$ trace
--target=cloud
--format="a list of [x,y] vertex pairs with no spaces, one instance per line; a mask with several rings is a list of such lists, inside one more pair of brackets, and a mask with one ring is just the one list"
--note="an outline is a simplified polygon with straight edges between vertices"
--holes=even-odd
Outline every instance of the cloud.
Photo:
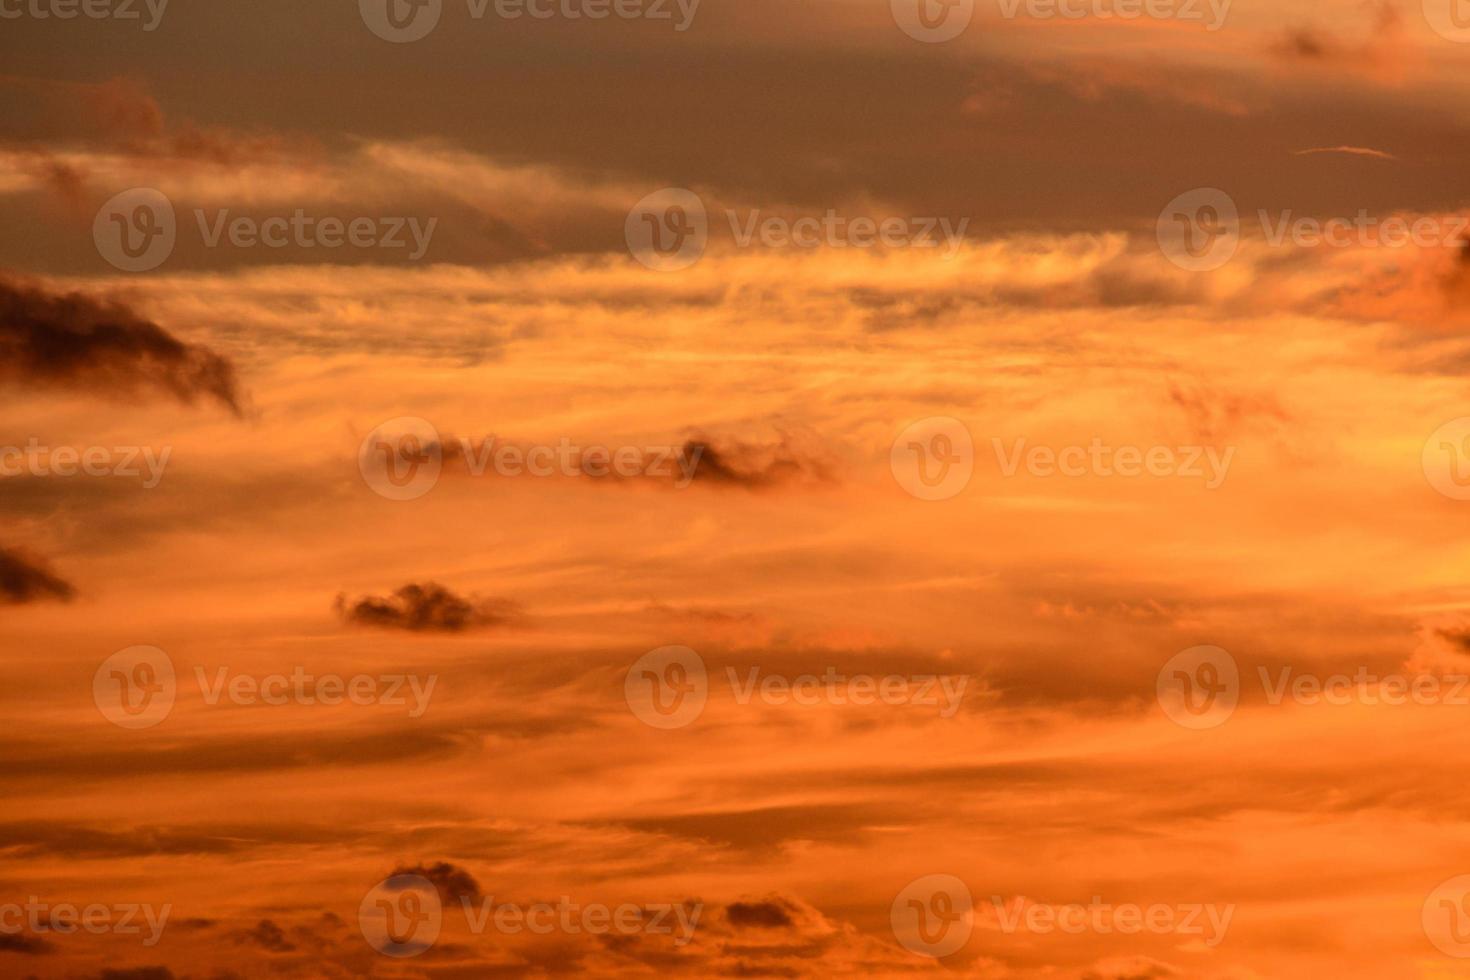
[[835,465],[813,439],[784,431],[774,443],[760,444],[731,439],[719,440],[698,436],[686,442],[680,453],[683,458],[697,462],[693,480],[698,483],[744,487],[748,489],[765,489],[788,483],[835,483]]
[[43,939],[23,934],[14,934],[0,933],[0,953],[16,953],[26,955],[49,955],[56,951],[55,945]]
[[122,304],[78,294],[56,294],[0,275],[0,381],[104,390],[116,395],[131,395],[144,390],[161,390],[190,405],[202,397],[217,400],[239,416],[241,405],[234,367],[228,360],[204,347],[185,343]]
[[69,601],[75,597],[75,587],[57,576],[37,560],[10,549],[0,548],[0,605],[18,605],[47,600]]
[[777,897],[761,901],[732,903],[725,908],[726,917],[730,924],[738,928],[754,927],[771,929],[791,927],[794,923],[790,904]]
[[453,864],[443,861],[427,865],[402,865],[394,869],[389,877],[404,875],[415,875],[426,879],[435,885],[444,901],[448,903],[456,903],[463,898],[478,900],[481,896],[480,886],[476,880],[468,871]]
[[243,934],[244,939],[270,952],[290,952],[295,951],[296,947],[286,939],[284,931],[275,923],[268,919],[262,919],[256,926]]
[[1324,147],[1312,148],[1294,151],[1292,155],[1301,156],[1320,154],[1341,154],[1362,156],[1386,160],[1398,160],[1396,156],[1386,152],[1369,148],[1346,145],[1340,145],[1333,147]]
[[352,600],[341,594],[334,605],[345,622],[370,627],[426,632],[458,633],[473,629],[512,624],[520,618],[520,606],[506,600],[461,597],[438,583],[429,582],[424,584],[411,583],[400,588],[390,597],[368,596]]

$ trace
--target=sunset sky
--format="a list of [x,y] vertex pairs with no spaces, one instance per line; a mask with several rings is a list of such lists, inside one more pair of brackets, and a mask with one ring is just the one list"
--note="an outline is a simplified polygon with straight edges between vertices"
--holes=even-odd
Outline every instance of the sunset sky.
[[[1470,4],[1460,0],[1058,0],[971,0],[0,0],[0,706],[0,977],[99,979],[965,976],[1003,980],[1470,979],[1470,542],[1470,48]],[[546,930],[495,925],[503,906],[558,911]],[[638,925],[591,927],[582,910],[632,908]],[[65,910],[92,906],[97,928],[68,928]],[[425,907],[427,934],[394,925]]]

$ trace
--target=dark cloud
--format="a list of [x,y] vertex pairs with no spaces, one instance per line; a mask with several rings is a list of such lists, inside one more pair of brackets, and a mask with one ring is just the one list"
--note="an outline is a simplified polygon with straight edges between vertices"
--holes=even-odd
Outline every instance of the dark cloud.
[[789,905],[781,899],[769,899],[764,901],[732,903],[726,907],[726,917],[732,926],[739,928],[753,927],[770,929],[791,927],[794,923]]
[[14,934],[0,933],[0,953],[14,953],[26,955],[49,955],[56,951],[55,945],[42,938],[20,934]]
[[239,416],[241,406],[234,366],[229,361],[206,348],[185,343],[122,304],[78,294],[56,294],[0,275],[0,382],[75,387],[126,395],[148,390],[163,391],[189,405],[201,398],[217,400]]
[[756,489],[766,489],[790,483],[835,483],[835,466],[810,439],[801,438],[791,433],[782,433],[778,441],[764,445],[732,439],[718,440],[697,436],[686,442],[679,454],[694,466],[693,482]]
[[9,549],[0,548],[0,605],[17,605],[46,600],[69,601],[75,597],[74,587],[56,575],[37,559]]
[[262,919],[256,926],[243,934],[244,939],[270,952],[292,952],[297,948],[286,939],[284,931],[275,923],[268,919]]
[[149,966],[145,967],[114,969],[105,969],[97,976],[97,980],[175,980],[175,976],[170,969],[164,966]]
[[506,600],[463,597],[436,583],[407,584],[388,597],[365,596],[351,601],[343,594],[336,599],[335,608],[346,622],[369,627],[415,631],[453,633],[514,623],[521,617],[520,606]]
[[456,903],[464,897],[474,901],[481,897],[480,886],[474,877],[466,870],[450,863],[442,861],[426,865],[400,866],[391,873],[390,877],[402,875],[415,875],[426,879],[435,885],[444,901],[448,903]]

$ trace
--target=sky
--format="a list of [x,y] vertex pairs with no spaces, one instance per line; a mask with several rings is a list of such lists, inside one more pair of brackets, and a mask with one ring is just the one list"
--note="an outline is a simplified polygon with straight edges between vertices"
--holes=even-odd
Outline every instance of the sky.
[[0,976],[76,980],[550,977],[968,977],[1004,980],[1470,979],[1470,793],[1456,760],[1470,748],[1470,549],[1457,535],[1470,526],[1470,8],[1455,0],[333,0],[0,0],[0,707]]

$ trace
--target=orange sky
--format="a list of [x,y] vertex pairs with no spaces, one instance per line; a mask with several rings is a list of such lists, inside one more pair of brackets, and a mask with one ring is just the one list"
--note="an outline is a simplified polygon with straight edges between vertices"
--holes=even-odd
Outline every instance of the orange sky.
[[[1470,743],[1470,597],[1456,533],[1470,515],[1470,263],[1464,258],[1470,49],[1439,2],[1233,2],[1216,30],[1186,17],[1109,17],[1113,3],[1067,0],[1069,20],[1030,0],[905,9],[906,0],[628,2],[643,16],[570,17],[598,0],[563,0],[517,20],[467,1],[336,3],[104,4],[65,20],[66,0],[0,0],[0,705],[0,976],[109,980],[279,977],[958,976],[1029,980],[1470,978],[1470,795],[1455,760]],[[940,42],[922,27],[970,15],[962,32]]]

